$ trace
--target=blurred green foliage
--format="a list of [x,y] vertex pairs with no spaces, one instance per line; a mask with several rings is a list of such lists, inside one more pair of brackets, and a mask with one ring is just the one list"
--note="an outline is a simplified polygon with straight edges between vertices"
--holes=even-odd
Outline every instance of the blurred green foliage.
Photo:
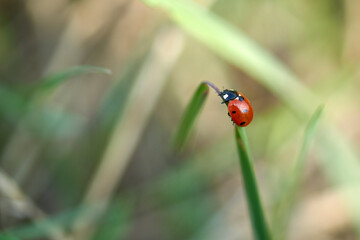
[[[195,113],[181,126],[181,116],[197,86],[204,80],[213,82],[219,87],[239,89],[247,95],[254,106],[255,118],[247,130],[262,203],[273,233],[275,216],[270,215],[287,183],[301,175],[293,208],[287,213],[297,227],[286,229],[288,239],[314,239],[318,236],[303,236],[304,232],[320,234],[325,239],[341,239],[342,233],[357,240],[358,236],[353,229],[359,222],[358,191],[360,183],[358,149],[360,130],[357,123],[360,117],[357,105],[359,98],[358,64],[360,60],[358,22],[358,4],[354,1],[327,0],[313,1],[256,0],[203,2],[187,1],[144,0],[151,8],[137,1],[126,4],[113,0],[101,1],[18,1],[5,0],[0,3],[0,166],[19,189],[0,181],[0,226],[3,233],[12,233],[24,240],[52,236],[53,226],[57,226],[66,235],[75,236],[77,223],[83,215],[89,214],[89,239],[230,239],[250,239],[250,219],[247,212],[238,166],[232,126],[220,101],[213,93],[208,96],[201,115],[197,116],[196,124],[181,154],[172,152],[172,139],[178,129],[182,129],[179,142],[184,143],[195,118]],[[98,203],[88,208],[82,205],[84,197],[108,147],[117,124],[126,120],[134,123],[129,132],[141,129],[139,136],[135,140],[135,148],[124,168],[124,172],[102,214],[92,214]],[[323,199],[324,191],[346,196],[345,207],[350,209],[352,220],[346,218],[340,227],[330,218],[324,219],[322,213],[306,215],[307,203],[313,199]],[[167,63],[174,49],[157,44],[157,38],[170,24],[168,18],[184,31],[184,35],[164,34],[174,43],[185,40],[177,62],[171,64],[171,73],[160,67],[154,73],[147,68],[151,62]],[[319,121],[312,148],[302,148],[301,166],[296,174],[288,174],[300,146],[309,144],[307,137],[302,144],[302,132],[316,107],[325,101],[327,106],[323,121]],[[150,73],[148,79],[159,74],[166,79],[165,88],[157,93],[150,86],[145,96],[137,96],[137,78],[143,71]],[[145,103],[147,98],[158,99],[157,104],[147,111],[150,115],[145,117],[141,103],[131,109],[137,118],[145,119],[140,126],[124,112],[133,103],[129,91]],[[342,207],[330,205],[330,209],[341,219]],[[41,218],[31,210],[33,205],[46,212]],[[309,219],[331,227],[324,229],[315,224],[306,225]],[[27,198],[19,199],[16,193],[20,189]],[[152,48],[160,49],[161,54],[153,55]],[[307,231],[295,231],[305,226]],[[115,74],[107,77],[109,69]],[[130,133],[125,139],[133,139]],[[109,177],[114,169],[109,168]],[[92,66],[106,66],[107,69]],[[119,152],[126,151],[119,146]]]

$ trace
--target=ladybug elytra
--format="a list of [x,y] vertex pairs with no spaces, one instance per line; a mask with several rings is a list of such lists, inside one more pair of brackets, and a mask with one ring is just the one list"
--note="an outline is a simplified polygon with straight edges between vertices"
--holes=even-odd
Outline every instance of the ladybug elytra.
[[253,109],[250,103],[250,102],[244,95],[240,93],[235,90],[229,89],[231,90],[227,89],[219,93],[219,95],[223,100],[222,104],[223,103],[227,104],[228,108],[228,114],[231,118],[234,123],[241,127],[244,127],[248,125],[252,121],[253,117]]

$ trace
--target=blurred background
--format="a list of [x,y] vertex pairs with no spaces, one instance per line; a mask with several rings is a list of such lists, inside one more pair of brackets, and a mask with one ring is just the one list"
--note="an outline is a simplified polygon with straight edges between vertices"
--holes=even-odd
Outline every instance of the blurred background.
[[[0,222],[1,236],[5,239],[194,239],[252,239],[251,226],[234,142],[233,127],[220,98],[211,90],[186,146],[180,154],[172,150],[172,139],[185,108],[199,84],[204,80],[212,82],[221,89],[230,88],[238,90],[249,98],[255,111],[253,123],[247,128],[260,193],[270,227],[276,232],[276,209],[279,193],[299,151],[304,131],[309,118],[298,117],[281,98],[243,70],[224,60],[203,44],[174,24],[165,12],[148,6],[139,0],[0,0]],[[272,54],[302,81],[326,107],[324,122],[331,121],[344,140],[339,144],[357,156],[360,142],[359,80],[360,46],[360,2],[333,0],[304,1],[294,0],[231,0],[215,1],[194,1],[232,25]],[[336,184],[344,178],[332,177],[331,167],[346,175],[348,170],[341,168],[342,157],[347,158],[347,152],[338,152],[338,165],[324,164],[332,148],[318,147],[319,139],[314,138],[301,179],[294,206],[288,214],[288,218],[277,239],[315,239],[319,240],[360,239],[341,188]],[[110,69],[112,74],[105,70],[78,65],[92,65]],[[58,80],[62,83],[49,86],[43,82]]]

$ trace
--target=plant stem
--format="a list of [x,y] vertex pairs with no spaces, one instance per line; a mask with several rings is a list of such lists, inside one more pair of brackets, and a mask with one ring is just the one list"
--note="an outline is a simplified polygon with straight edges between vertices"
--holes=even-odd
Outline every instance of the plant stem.
[[239,157],[240,167],[242,174],[245,187],[246,194],[250,216],[255,237],[255,239],[260,240],[270,240],[271,238],[268,229],[263,211],[261,204],[257,186],[255,176],[251,159],[249,152],[249,148],[248,143],[247,136],[244,128],[235,126],[235,131],[236,143],[238,151]]

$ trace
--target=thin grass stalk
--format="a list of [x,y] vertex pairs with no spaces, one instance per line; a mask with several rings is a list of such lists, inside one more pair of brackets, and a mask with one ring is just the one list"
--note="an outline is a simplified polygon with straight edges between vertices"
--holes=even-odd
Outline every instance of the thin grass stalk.
[[[136,78],[133,87],[129,92],[128,103],[124,107],[123,114],[116,122],[113,131],[98,167],[93,176],[84,197],[83,204],[87,205],[102,202],[102,206],[98,210],[99,215],[103,214],[113,195],[115,190],[123,175],[134,151],[140,139],[142,133],[154,109],[171,70],[179,56],[183,48],[183,34],[171,27],[162,29],[158,34],[145,61]],[[86,239],[90,238],[94,231],[94,227],[89,225],[81,220],[74,222],[74,237],[81,239]],[[151,94],[148,93],[151,88]],[[141,111],[141,117],[138,116]]]
[[257,186],[253,167],[249,149],[247,136],[244,128],[235,126],[235,138],[239,156],[240,168],[243,178],[250,216],[255,239],[260,240],[270,240],[271,238],[266,222],[265,216],[263,211]]
[[306,163],[307,157],[313,137],[314,137],[316,126],[322,114],[325,105],[320,105],[314,113],[306,127],[302,144],[294,166],[292,170],[285,180],[286,185],[283,190],[276,205],[274,220],[274,234],[276,234],[276,239],[285,239],[285,235],[287,227],[288,222],[290,217],[290,213],[295,203],[298,191],[300,187],[301,176],[303,175],[304,170]]
[[[46,218],[46,214],[39,208],[34,203],[27,195],[25,195],[16,182],[11,179],[5,172],[0,169],[0,196],[3,196],[4,198],[9,200],[12,206],[14,213],[20,216],[25,216],[29,218],[34,222]],[[50,222],[46,222],[43,226],[47,228],[48,232],[47,238],[57,240],[65,239],[65,234],[63,230],[59,226],[55,224]],[[16,239],[9,236],[10,237],[5,239]],[[1,235],[0,233],[0,239],[4,239]]]
[[106,68],[96,66],[86,65],[81,65],[79,66],[75,66],[53,74],[47,75],[49,76],[44,77],[35,83],[31,88],[35,93],[39,93],[40,91],[44,91],[54,89],[68,80],[75,77],[87,74],[104,74],[108,75],[112,74],[112,71]]
[[175,149],[180,150],[182,149],[186,142],[197,117],[199,114],[201,110],[208,95],[209,89],[208,84],[203,82],[199,86],[193,96],[185,111],[184,115],[178,128],[174,138],[174,145]]

